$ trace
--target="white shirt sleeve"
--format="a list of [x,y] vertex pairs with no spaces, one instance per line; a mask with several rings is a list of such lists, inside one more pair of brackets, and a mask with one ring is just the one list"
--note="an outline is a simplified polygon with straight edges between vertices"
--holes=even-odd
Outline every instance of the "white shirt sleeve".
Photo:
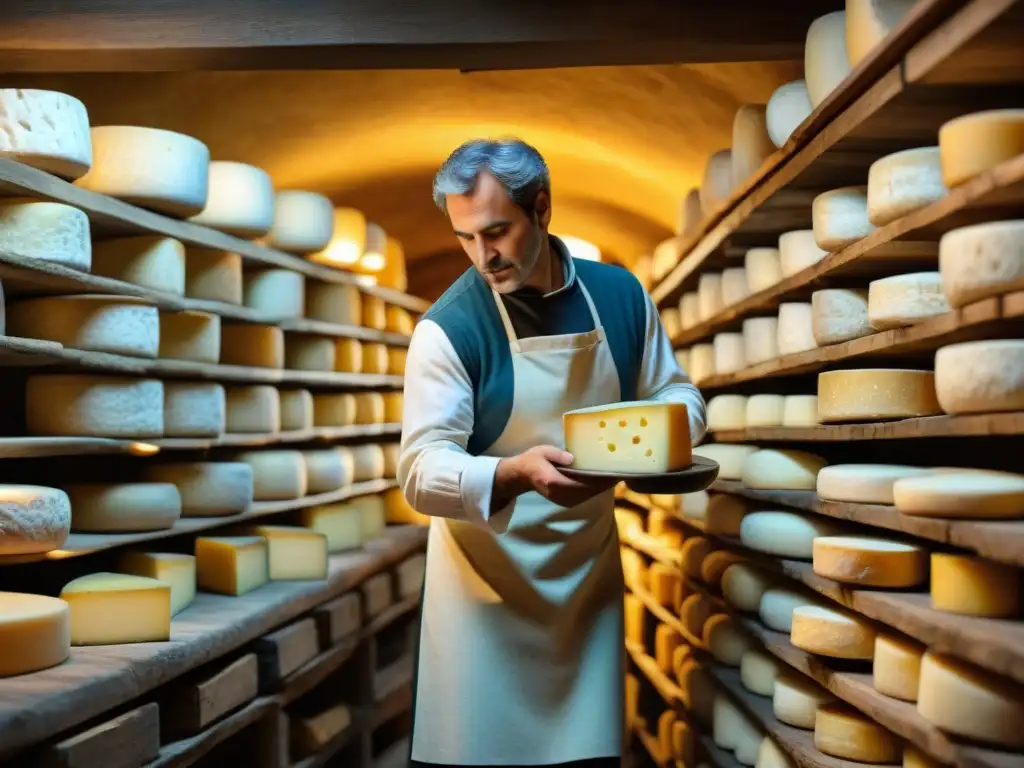
[[444,331],[435,322],[424,320],[417,325],[411,340],[406,363],[402,436],[397,476],[404,494],[414,509],[425,515],[468,521],[502,533],[507,524],[512,505],[491,515],[491,499],[494,476],[499,457],[470,456],[466,449],[474,424],[474,393],[469,375]]
[[705,402],[700,392],[677,362],[670,340],[661,322],[656,306],[645,290],[646,304],[646,345],[637,382],[637,399],[687,404],[692,444],[697,445],[706,434],[706,411]]

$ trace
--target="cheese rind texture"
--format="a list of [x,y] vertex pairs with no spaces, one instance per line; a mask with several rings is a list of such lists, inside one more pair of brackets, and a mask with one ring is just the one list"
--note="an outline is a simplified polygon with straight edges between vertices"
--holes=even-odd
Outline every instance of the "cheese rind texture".
[[184,312],[161,312],[159,320],[160,328],[159,357],[163,359],[176,359],[205,364],[217,364],[220,359],[221,335],[221,319],[219,315],[203,312],[188,311]]
[[1011,519],[1024,518],[1024,476],[1001,471],[961,470],[945,470],[897,480],[893,486],[893,498],[897,510],[904,514],[915,516],[931,516],[943,518]]
[[196,592],[196,561],[193,555],[174,553],[127,552],[122,555],[118,562],[119,572],[155,579],[169,585],[171,593],[171,615],[173,616],[188,606],[194,600]]
[[746,689],[758,695],[769,697],[773,696],[776,680],[785,669],[784,665],[773,656],[760,650],[752,649],[744,653],[740,665],[740,674],[741,682]]
[[923,272],[893,276],[872,281],[869,285],[868,300],[868,311],[871,327],[880,331],[908,326],[948,312],[950,308],[943,292],[941,278],[939,272]]
[[818,708],[816,715],[814,743],[818,750],[827,755],[857,762],[893,764],[899,762],[902,756],[902,745],[899,739],[873,720],[857,711],[844,705],[826,705]]
[[195,550],[198,586],[202,591],[238,596],[258,588],[269,582],[269,564],[268,545],[264,538],[257,536],[239,536],[235,537],[198,537],[195,542]]
[[917,702],[920,673],[920,667],[924,649],[916,643],[893,636],[880,634],[876,637],[873,661],[873,684],[876,691],[890,697],[911,702]]
[[763,449],[750,454],[744,461],[741,480],[747,488],[766,490],[815,490],[817,473],[828,463],[822,458],[804,451],[787,449],[783,450]]
[[24,593],[0,592],[0,646],[5,650],[0,656],[0,678],[22,675],[56,666],[66,660],[70,654],[70,614],[68,605],[63,599]]
[[772,93],[766,108],[766,120],[767,130],[773,143],[777,148],[781,148],[800,124],[810,116],[813,110],[806,81],[801,79],[789,82],[780,86]]
[[820,606],[799,606],[793,609],[793,624],[791,632],[791,641],[794,646],[809,652],[833,658],[871,660],[874,652],[875,631],[870,625],[854,616]]
[[781,273],[783,277],[790,277],[806,270],[819,262],[827,256],[828,252],[816,243],[814,230],[794,230],[780,235],[778,243]]
[[65,489],[71,502],[73,516],[71,521],[72,529],[79,532],[138,532],[170,529],[182,515],[182,501],[177,487],[173,483],[153,482],[133,483],[84,483],[68,485]]
[[267,242],[271,247],[294,253],[310,253],[321,250],[328,245],[334,232],[334,211],[330,200],[324,196],[313,192],[294,190],[277,191],[274,202],[274,213],[272,225],[267,237]]
[[817,345],[813,332],[813,311],[811,303],[797,302],[784,302],[779,305],[776,346],[780,356],[795,354],[815,349]]
[[846,0],[846,24],[845,28],[847,53],[851,67],[855,67],[875,48],[880,45],[914,4],[915,0]]
[[265,269],[246,271],[243,275],[243,304],[247,307],[263,312],[276,318],[295,318],[303,316],[305,301],[305,279],[302,274],[285,268],[269,268]]
[[869,319],[868,291],[853,289],[824,289],[816,291],[812,294],[812,333],[817,346],[823,346],[840,343],[871,334],[875,331]]
[[810,560],[813,555],[813,541],[817,536],[833,535],[839,532],[839,527],[825,519],[786,511],[759,511],[748,514],[741,523],[740,538],[744,546],[765,553],[779,556],[805,560]]
[[744,465],[749,456],[759,450],[757,446],[737,444],[704,444],[693,448],[693,454],[716,462],[719,466],[719,478],[725,480],[740,480],[742,476]]
[[26,389],[26,424],[30,435],[87,436],[117,438],[149,438],[162,436],[164,431],[163,412],[164,391],[162,383],[157,380],[66,374],[43,374],[29,377]]
[[224,387],[218,383],[167,381],[164,385],[164,436],[171,437],[215,438],[224,434],[226,425],[226,399]]
[[280,396],[277,389],[269,385],[253,385],[251,386],[230,386],[226,388],[226,431],[231,434],[251,433],[262,434],[272,434],[281,430],[282,417]]
[[891,369],[829,370],[818,375],[818,412],[821,423],[831,423],[851,421],[872,421],[929,416],[941,413],[935,390],[935,377],[932,371]]
[[187,247],[185,255],[185,294],[187,298],[222,302],[238,305],[242,303],[243,288],[242,263],[240,254],[195,247]]
[[837,11],[818,18],[809,26],[805,42],[804,68],[805,80],[810,101],[813,107],[817,108],[846,77],[850,73],[851,69],[846,47],[846,11]]
[[732,129],[731,156],[732,183],[734,188],[738,187],[755,173],[776,148],[768,131],[766,112],[766,106],[761,104],[748,104],[740,107],[734,117]]
[[67,602],[70,611],[71,641],[72,646],[107,645],[167,641],[170,637],[171,613],[171,585],[155,579],[127,574],[99,572],[80,577],[66,584],[59,597]]
[[70,348],[148,358],[156,358],[159,347],[159,314],[157,309],[142,302],[113,296],[81,295],[42,298],[15,302],[6,307],[7,331],[9,335],[53,341]]
[[241,462],[177,462],[149,465],[142,473],[146,480],[159,483],[170,483],[176,486],[181,498],[182,516],[191,517],[226,516],[245,511],[252,504],[254,483],[252,469],[248,464]]
[[728,201],[733,189],[732,170],[732,154],[730,150],[726,149],[714,152],[709,157],[704,172],[699,194],[703,213],[706,217],[712,214]]
[[50,90],[5,88],[0,90],[0,157],[11,159],[70,180],[76,179],[87,173],[92,163],[92,148],[87,109],[80,100],[70,95]]
[[60,548],[64,543],[70,530],[72,511],[71,501],[66,493],[61,489],[30,485],[5,485],[0,485],[0,556],[44,553]]
[[867,187],[843,187],[820,194],[812,202],[812,222],[815,243],[821,248],[830,252],[836,252],[867,236],[875,228],[868,216]]
[[746,275],[749,294],[755,294],[773,287],[783,279],[780,253],[778,248],[762,247],[747,249],[744,258],[744,274]]
[[710,497],[705,514],[705,523],[704,530],[709,534],[722,536],[735,537],[739,535],[742,521],[751,510],[751,503],[743,498],[724,493],[715,493]]
[[80,209],[61,203],[14,198],[0,198],[0,249],[12,254],[50,262],[78,270],[89,271],[91,263],[90,225],[87,215]]
[[779,356],[778,341],[778,317],[756,317],[744,320],[742,329],[744,344],[744,355],[748,365],[752,366],[762,362],[775,359]]
[[242,452],[235,456],[235,460],[249,465],[252,469],[253,483],[253,500],[258,501],[268,501],[296,499],[306,495],[308,480],[303,455],[300,451],[263,449]]
[[753,566],[743,563],[737,563],[728,567],[723,574],[721,581],[722,593],[729,604],[741,611],[748,612],[757,612],[762,598],[766,591],[771,588],[773,581],[771,577]]
[[840,582],[874,587],[905,588],[917,586],[925,582],[928,576],[927,552],[920,547],[885,539],[860,536],[822,536],[814,539],[812,563],[815,574]]
[[935,386],[938,402],[944,412],[950,414],[1003,412],[1024,410],[1024,339],[995,339],[948,345],[939,349],[935,357]]
[[313,394],[314,418],[314,427],[343,427],[355,424],[357,409],[356,395],[350,392],[340,393],[319,393]]
[[784,397],[782,425],[786,427],[809,427],[819,425],[817,395],[788,395]]
[[1024,150],[1024,109],[1004,109],[979,112],[960,116],[943,124],[938,133],[943,181],[947,187],[954,188],[1005,161],[1020,155]]
[[184,295],[186,282],[185,271],[185,246],[177,239],[153,235],[143,235],[98,241],[92,244],[91,273],[178,296]]
[[935,610],[971,616],[994,618],[1011,618],[1021,615],[1022,576],[1020,570],[1011,566],[971,556],[936,552],[931,554],[931,603]]
[[284,368],[285,358],[284,332],[277,326],[246,324],[226,324],[221,326],[221,342],[220,363],[227,365],[280,369]]
[[760,427],[781,426],[783,421],[784,404],[785,398],[781,395],[763,393],[753,395],[748,398],[746,405],[746,427]]
[[943,290],[950,305],[955,308],[995,295],[1024,290],[1024,220],[1008,220],[983,223],[951,230],[941,237],[939,243],[939,270],[942,276]]
[[817,493],[820,499],[865,504],[877,504],[894,505],[893,487],[896,481],[906,477],[913,477],[929,474],[934,470],[926,468],[897,465],[865,464],[841,464],[824,467],[819,473],[817,479]]
[[194,223],[210,227],[242,238],[256,238],[267,234],[272,226],[274,213],[274,189],[270,176],[263,170],[254,166],[230,161],[214,161],[209,164],[208,194],[206,204],[202,211],[189,220]]
[[873,163],[869,169],[867,191],[868,217],[872,225],[880,227],[890,223],[916,210],[939,200],[948,192],[943,183],[940,162],[939,147],[923,147],[898,152],[881,158]]
[[626,402],[566,412],[563,418],[566,450],[574,456],[573,467],[578,469],[610,472],[665,473],[687,468],[692,461],[688,411],[684,404],[648,402]]
[[800,674],[793,672],[779,676],[776,680],[773,698],[773,713],[779,721],[791,726],[807,730],[815,729],[816,712],[819,707],[835,700],[829,692],[819,686],[812,680]]
[[742,334],[738,333],[720,333],[715,335],[713,342],[715,358],[715,374],[727,374],[742,370],[747,364],[745,357],[745,346]]

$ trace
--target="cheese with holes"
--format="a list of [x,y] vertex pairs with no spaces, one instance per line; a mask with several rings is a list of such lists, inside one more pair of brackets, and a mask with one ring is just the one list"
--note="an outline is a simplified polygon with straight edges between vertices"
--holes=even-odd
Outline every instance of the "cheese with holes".
[[27,381],[25,407],[28,433],[32,435],[87,436],[117,438],[149,438],[162,436],[164,431],[163,414],[163,384],[158,380],[70,374],[43,374],[30,376]]
[[165,359],[175,359],[207,364],[217,364],[220,360],[221,334],[221,319],[218,315],[202,312],[161,312],[159,318],[159,331],[160,335],[158,357]]
[[260,587],[269,582],[269,554],[266,540],[259,536],[236,536],[232,537],[198,537],[195,541],[195,551],[198,586],[202,591],[234,596],[240,596]]
[[126,552],[119,557],[118,564],[119,572],[155,579],[170,586],[170,608],[172,617],[191,604],[196,595],[196,561],[193,555],[173,553]]
[[753,453],[744,460],[741,482],[748,488],[766,490],[815,490],[817,473],[826,465],[826,461],[820,457],[804,451],[780,449],[763,449]]
[[773,581],[769,575],[754,566],[744,563],[730,565],[723,574],[721,581],[722,592],[727,602],[738,610],[746,612],[757,612],[763,596],[767,590],[771,588]]
[[923,147],[898,152],[881,158],[873,163],[869,169],[867,191],[868,219],[875,226],[880,227],[941,199],[947,192],[942,179],[938,147]]
[[174,217],[185,218],[200,213],[207,204],[210,154],[206,145],[191,136],[156,128],[133,126],[96,126],[91,129],[93,160],[91,170],[74,182],[77,186]]
[[167,641],[170,637],[171,611],[171,588],[169,584],[155,579],[127,574],[100,572],[79,577],[67,583],[60,593],[60,598],[67,602],[70,612],[71,646],[106,645]]
[[851,67],[846,48],[846,12],[836,11],[817,18],[809,27],[805,41],[804,74],[810,102],[816,109],[835,90],[851,71]]
[[713,342],[715,361],[714,365],[716,374],[724,374],[736,372],[746,367],[744,338],[741,333],[720,333],[715,335]]
[[716,613],[715,607],[707,597],[700,593],[693,593],[684,599],[680,606],[679,613],[680,620],[689,633],[697,637],[702,637],[704,625],[710,617]]
[[759,511],[748,514],[742,521],[740,535],[742,544],[754,550],[783,557],[805,560],[811,560],[813,554],[812,545],[814,539],[819,536],[835,535],[841,530],[828,519],[787,511]]
[[92,273],[153,290],[180,296],[184,295],[186,282],[185,247],[180,241],[172,238],[154,235],[142,235],[97,241],[92,244]]
[[779,247],[781,275],[785,278],[798,274],[815,265],[829,254],[816,242],[814,230],[794,230],[780,235],[778,243]]
[[1011,618],[1021,615],[1022,578],[1020,569],[1005,564],[967,555],[934,552],[931,556],[931,603],[935,610],[965,615],[993,618]]
[[811,304],[812,310],[811,316],[812,334],[817,346],[823,346],[840,343],[868,335],[875,332],[869,319],[868,291],[856,289],[825,289],[813,292]]
[[705,273],[700,276],[698,284],[698,312],[699,320],[703,322],[715,316],[725,308],[722,286],[722,273]]
[[902,754],[902,744],[898,738],[866,715],[845,705],[830,704],[818,708],[815,719],[814,742],[818,750],[826,755],[858,762],[891,764],[900,762]]
[[310,391],[303,389],[279,391],[280,426],[281,431],[292,431],[307,430],[313,428],[314,422],[314,400]]
[[703,561],[714,549],[714,545],[709,539],[699,536],[694,536],[685,540],[679,554],[680,562],[685,573],[691,578],[700,580]]
[[713,344],[704,343],[695,345],[690,350],[690,375],[693,382],[699,385],[701,381],[715,374],[715,356]]
[[734,667],[739,667],[744,654],[754,647],[754,641],[742,631],[737,622],[725,614],[719,614],[709,618],[704,627],[703,639],[712,655],[719,663]]
[[700,577],[703,583],[707,584],[716,589],[718,588],[724,571],[732,565],[742,561],[742,557],[734,552],[726,550],[709,552],[704,558],[701,564]]
[[385,461],[383,449],[378,444],[363,444],[350,447],[353,459],[353,478],[355,482],[364,482],[383,478],[385,470]]
[[289,252],[303,254],[319,251],[327,246],[334,233],[334,212],[332,203],[327,197],[313,192],[294,190],[277,191],[274,201],[274,211],[272,225],[267,236],[268,246]]
[[783,146],[799,125],[809,117],[813,110],[806,81],[801,79],[789,82],[780,86],[772,93],[766,108],[766,124],[769,135],[774,145],[779,148]]
[[142,471],[142,477],[149,482],[160,483],[170,483],[176,486],[180,495],[182,516],[195,517],[229,516],[245,511],[252,503],[254,481],[252,469],[248,464],[241,462],[177,462],[162,464],[150,464]]
[[993,339],[948,345],[939,349],[935,357],[935,386],[938,402],[944,412],[952,414],[1024,411],[1024,339]]
[[693,449],[693,454],[716,462],[719,466],[719,479],[726,480],[741,480],[744,466],[748,457],[758,450],[757,446],[737,444],[706,444],[698,446]]
[[660,605],[673,610],[681,603],[683,590],[683,577],[677,569],[655,561],[648,570],[649,589],[654,598]]
[[390,332],[410,336],[413,331],[415,322],[411,313],[406,309],[397,305],[389,304],[386,308],[386,330]]
[[812,563],[815,574],[840,582],[872,587],[907,588],[917,586],[928,580],[927,552],[918,546],[886,539],[862,536],[823,536],[814,539]]
[[88,113],[84,104],[74,96],[54,91],[34,89],[0,88],[0,157],[10,159],[48,172],[69,180],[77,179],[89,171],[93,157]]
[[875,632],[870,624],[853,615],[820,606],[798,606],[793,609],[793,623],[791,631],[791,641],[793,645],[808,652],[834,658],[870,660],[873,656]]
[[851,67],[855,67],[870,53],[883,42],[914,4],[915,0],[846,0],[846,43],[847,53]]
[[164,436],[171,437],[215,438],[224,434],[226,427],[226,397],[224,387],[218,383],[204,382],[185,382],[172,380],[164,383]]
[[45,553],[59,548],[64,544],[70,529],[72,514],[71,502],[65,491],[59,489],[32,485],[0,485],[0,556]]
[[284,334],[280,327],[266,325],[244,324],[224,324],[221,329],[221,344],[220,363],[228,365],[282,369],[285,363]]
[[867,464],[841,464],[827,466],[820,471],[817,478],[817,494],[821,499],[865,504],[879,504],[890,505],[894,504],[893,486],[896,481],[906,477],[914,477],[930,474],[933,470],[926,468],[897,465]]
[[783,395],[767,394],[757,394],[749,397],[747,401],[746,414],[746,423],[747,427],[781,426],[783,419],[784,399]]
[[740,675],[743,686],[749,691],[761,696],[771,697],[774,693],[775,681],[785,669],[785,665],[764,651],[752,648],[744,653],[740,665]]
[[995,295],[1024,290],[1024,219],[987,222],[952,230],[944,234],[939,240],[939,269],[942,276],[943,290],[950,305],[955,308]]
[[289,370],[320,371],[334,371],[336,367],[336,340],[330,337],[301,334],[287,334],[285,338],[285,358],[284,367]]
[[67,347],[84,350],[149,358],[156,358],[159,345],[159,314],[156,308],[131,298],[94,295],[74,295],[25,300],[9,304],[6,309],[7,335],[54,341]]
[[620,472],[665,473],[685,468],[691,464],[691,444],[687,406],[679,403],[639,402],[625,402],[602,406],[596,406],[567,412],[563,417],[566,450],[573,455],[573,467],[581,470]]
[[360,326],[362,315],[362,296],[356,284],[348,283],[332,283],[316,281],[311,279],[306,284],[306,316],[311,319],[326,322],[354,326]]
[[389,363],[387,348],[384,344],[378,343],[367,343],[363,345],[362,356],[362,373],[380,375],[387,374]]
[[0,656],[0,678],[17,676],[56,666],[65,661],[70,655],[70,617],[69,606],[64,600],[40,595],[9,592],[0,592],[0,646],[5,650]]
[[901,513],[916,516],[931,516],[945,518],[1011,519],[1024,517],[1024,475],[1002,472],[965,469],[961,470],[950,469],[897,480],[893,486],[894,504]]
[[685,330],[696,326],[700,321],[700,312],[699,293],[696,291],[691,291],[683,294],[679,303],[680,319],[681,329]]
[[625,635],[628,640],[640,645],[644,645],[644,626],[646,614],[644,604],[632,594],[627,592],[624,597],[624,611]]
[[754,766],[764,733],[760,726],[744,713],[742,713],[738,724],[737,743],[734,750],[734,754],[738,763],[745,766]]
[[740,721],[743,716],[738,709],[724,693],[717,693],[714,699],[713,720],[713,741],[719,747],[726,750],[732,750],[736,748],[738,735],[742,727]]
[[235,457],[235,461],[246,463],[251,467],[254,482],[253,489],[253,500],[258,501],[268,501],[296,499],[306,495],[308,482],[304,458],[300,451],[263,449],[242,452]]
[[777,677],[773,697],[773,714],[782,723],[807,730],[815,729],[817,708],[835,700],[832,695],[809,678],[794,672]]
[[771,737],[765,736],[758,749],[755,764],[755,768],[794,768],[794,763],[789,757],[787,753],[780,748]]
[[351,338],[341,338],[335,340],[335,361],[334,370],[347,373],[359,373],[364,372],[364,344],[358,340]]
[[817,395],[788,395],[784,397],[782,425],[786,427],[810,427],[818,424],[818,412]]
[[224,302],[231,304],[241,304],[243,296],[243,281],[242,262],[240,254],[190,246],[186,248],[185,261],[185,296],[192,299]]
[[655,659],[659,668],[668,675],[672,673],[672,662],[675,650],[682,642],[682,638],[676,631],[666,624],[659,624],[655,631]]
[[731,162],[733,188],[737,188],[753,175],[776,148],[768,131],[766,111],[766,106],[761,104],[748,104],[740,107],[735,114],[732,127]]
[[818,413],[821,423],[872,421],[929,416],[941,413],[935,390],[935,378],[932,371],[897,369],[829,370],[818,375]]
[[753,365],[777,358],[779,354],[777,339],[778,335],[778,317],[756,317],[743,320],[742,332],[744,343],[744,356],[748,365]]
[[1024,150],[1024,109],[1004,109],[985,111],[964,115],[944,123],[938,133],[943,180],[949,189],[958,186],[1008,160],[1020,155]]
[[73,531],[91,533],[138,532],[170,529],[182,515],[182,501],[178,489],[173,483],[162,482],[112,483],[81,483],[65,486],[73,513],[71,525]]
[[198,214],[191,217],[190,221],[240,237],[251,239],[268,234],[274,219],[274,190],[272,180],[267,172],[254,166],[232,161],[212,161],[209,165],[208,193],[205,208]]
[[879,331],[908,326],[948,312],[950,308],[943,293],[940,274],[936,272],[923,272],[893,276],[872,281],[869,285],[868,298],[868,312],[871,326]]
[[784,302],[779,305],[776,346],[780,356],[796,354],[817,348],[817,344],[813,332],[813,312],[811,303],[791,302]]
[[744,259],[744,274],[747,280],[748,295],[755,294],[773,287],[783,279],[780,253],[778,249],[767,247],[759,247],[747,250]]
[[730,150],[726,149],[714,152],[709,157],[705,168],[699,193],[702,210],[705,216],[710,216],[727,202],[733,190],[732,171],[732,154]]
[[362,310],[361,321],[363,326],[369,328],[382,331],[387,329],[387,306],[383,298],[370,294],[364,294],[362,298]]
[[349,426],[355,424],[357,409],[357,403],[356,396],[352,393],[318,393],[313,396],[314,414],[314,423],[316,427],[336,427]]
[[890,635],[881,634],[876,637],[873,662],[873,683],[875,690],[884,695],[906,701],[917,702],[921,661],[925,649],[913,641]]
[[326,580],[328,568],[328,548],[326,535],[318,531],[296,526],[270,525],[259,525],[252,527],[249,531],[251,535],[261,536],[266,538],[269,556],[269,577],[271,581],[288,580]]
[[343,503],[334,503],[307,508],[300,511],[300,521],[302,526],[321,533],[326,537],[328,552],[333,553],[361,547],[364,541],[361,510],[351,504]]
[[305,279],[302,274],[285,268],[268,268],[246,271],[243,275],[243,302],[245,306],[277,318],[296,318],[303,316],[305,300]]
[[83,211],[66,204],[17,198],[0,198],[0,250],[18,256],[41,260],[88,272],[91,264],[91,247],[89,219]]
[[231,434],[252,433],[260,433],[271,434],[280,431],[282,419],[280,397],[277,389],[268,385],[257,385],[247,386],[241,385],[226,387],[226,431]]
[[843,187],[820,194],[812,200],[812,223],[815,243],[818,247],[830,252],[836,252],[867,236],[874,228],[868,217],[867,187]]
[[1018,751],[1024,750],[1024,690],[1017,684],[947,656],[929,652],[923,656],[917,706],[918,712],[928,723],[956,736]]
[[758,609],[758,614],[762,623],[771,629],[781,632],[789,633],[792,629],[794,609],[801,606],[812,606],[816,604],[815,600],[803,592],[782,587],[772,587],[763,592]]
[[351,466],[347,465],[340,450],[334,447],[323,449],[313,449],[302,451],[307,474],[307,493],[312,494],[326,493],[343,487],[351,483]]
[[742,520],[751,510],[751,502],[743,498],[725,493],[716,493],[711,495],[705,517],[705,530],[708,534],[731,537],[739,536]]

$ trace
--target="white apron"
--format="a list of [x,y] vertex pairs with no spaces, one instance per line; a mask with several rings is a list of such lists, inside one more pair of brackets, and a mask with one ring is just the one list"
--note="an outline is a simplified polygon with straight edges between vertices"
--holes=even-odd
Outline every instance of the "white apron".
[[[467,522],[434,518],[430,524],[417,671],[412,748],[414,761],[455,765],[542,765],[621,755],[623,736],[623,584],[614,514],[614,492],[610,490],[578,506],[564,509],[532,491],[517,498],[505,534],[496,534]],[[502,300],[494,294],[510,344],[514,376],[514,404],[505,430],[484,455],[509,457],[544,443],[564,448],[562,414],[568,410],[620,401],[618,373],[594,304],[580,282],[596,328],[588,333],[518,339]]]

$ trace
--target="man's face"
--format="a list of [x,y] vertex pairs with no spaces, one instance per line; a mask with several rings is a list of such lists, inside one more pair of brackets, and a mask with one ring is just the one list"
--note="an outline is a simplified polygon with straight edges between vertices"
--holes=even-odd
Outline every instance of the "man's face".
[[514,203],[498,180],[486,171],[479,176],[472,192],[465,195],[447,195],[446,200],[447,211],[454,230],[470,260],[497,293],[508,293],[519,289],[529,281],[541,253],[550,216],[547,194],[540,192],[535,213],[531,216]]

